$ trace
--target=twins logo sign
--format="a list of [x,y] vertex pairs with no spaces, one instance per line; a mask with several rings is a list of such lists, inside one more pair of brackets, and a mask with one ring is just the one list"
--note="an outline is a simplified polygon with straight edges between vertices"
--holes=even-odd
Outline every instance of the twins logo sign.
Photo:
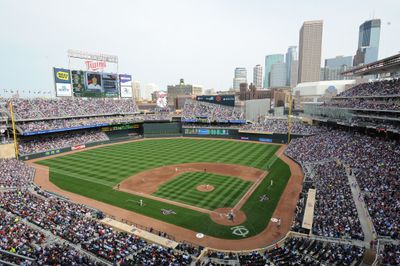
[[233,234],[239,236],[246,237],[249,232],[249,231],[246,227],[242,226],[234,226],[236,227],[231,227],[232,233]]

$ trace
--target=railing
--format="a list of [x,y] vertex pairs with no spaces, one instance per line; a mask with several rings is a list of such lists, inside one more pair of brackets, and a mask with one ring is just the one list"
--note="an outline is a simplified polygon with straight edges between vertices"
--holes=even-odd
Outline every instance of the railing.
[[[0,254],[5,254],[6,256],[15,257],[19,259],[24,259],[22,260],[28,261],[34,265],[36,265],[35,259],[33,258],[28,257],[14,253],[13,253],[0,249]],[[11,265],[19,266],[16,264],[12,263],[1,260],[0,259],[0,264]]]

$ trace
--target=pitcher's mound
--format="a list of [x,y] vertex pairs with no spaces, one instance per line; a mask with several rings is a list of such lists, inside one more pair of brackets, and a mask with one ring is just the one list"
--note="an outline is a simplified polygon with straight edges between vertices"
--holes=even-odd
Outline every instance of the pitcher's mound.
[[214,190],[214,186],[206,184],[204,184],[197,186],[197,188],[196,189],[201,192],[210,192]]
[[233,220],[228,217],[232,209],[230,208],[219,208],[215,210],[210,214],[211,219],[216,223],[223,225],[239,225],[246,221],[246,217],[245,213],[239,210],[237,210],[233,211]]

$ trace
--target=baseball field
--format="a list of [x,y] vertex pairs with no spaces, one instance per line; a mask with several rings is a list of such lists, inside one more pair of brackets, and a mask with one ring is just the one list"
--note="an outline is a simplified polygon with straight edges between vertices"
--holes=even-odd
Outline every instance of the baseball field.
[[[241,239],[256,235],[266,228],[291,174],[288,165],[275,155],[280,146],[241,141],[212,140],[178,138],[174,139],[150,139],[106,146],[38,161],[34,163],[49,167],[51,182],[62,189],[178,226],[214,237],[228,239]],[[212,219],[210,213],[222,208],[236,208],[245,215],[245,220],[239,225],[246,229],[247,234],[234,234],[231,225],[219,223]],[[210,190],[202,191],[199,187]]]

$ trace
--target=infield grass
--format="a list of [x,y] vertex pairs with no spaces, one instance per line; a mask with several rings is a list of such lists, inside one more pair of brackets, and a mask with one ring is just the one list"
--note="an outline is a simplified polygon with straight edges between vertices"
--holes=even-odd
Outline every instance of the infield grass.
[[[253,182],[243,180],[237,177],[232,177],[201,172],[190,172],[188,173],[184,173],[161,185],[153,195],[175,201],[210,210],[226,207],[232,207],[239,201],[249,188]],[[197,186],[201,185],[206,184],[214,186],[214,190],[209,192],[202,192],[197,190]]]
[[[286,164],[274,155],[279,146],[237,141],[193,139],[175,138],[177,139],[153,139],[107,146],[43,160],[35,162],[50,167],[50,181],[62,189],[69,191],[148,216],[198,232],[219,238],[236,239],[244,237],[232,234],[232,230],[229,226],[225,226],[214,223],[207,214],[152,199],[144,199],[146,206],[142,207],[132,202],[138,202],[142,197],[112,189],[116,184],[137,173],[147,170],[167,165],[195,162],[208,162],[245,165],[269,171],[267,178],[262,181],[244,205],[241,210],[245,212],[247,219],[242,225],[250,231],[245,237],[249,237],[260,233],[267,225],[290,176],[290,169]],[[177,215],[162,215],[159,209],[173,209]],[[266,193],[271,200],[265,202],[260,202],[259,197]],[[180,189],[180,185],[176,183],[176,190]],[[273,187],[269,187],[271,180],[273,180]]]

